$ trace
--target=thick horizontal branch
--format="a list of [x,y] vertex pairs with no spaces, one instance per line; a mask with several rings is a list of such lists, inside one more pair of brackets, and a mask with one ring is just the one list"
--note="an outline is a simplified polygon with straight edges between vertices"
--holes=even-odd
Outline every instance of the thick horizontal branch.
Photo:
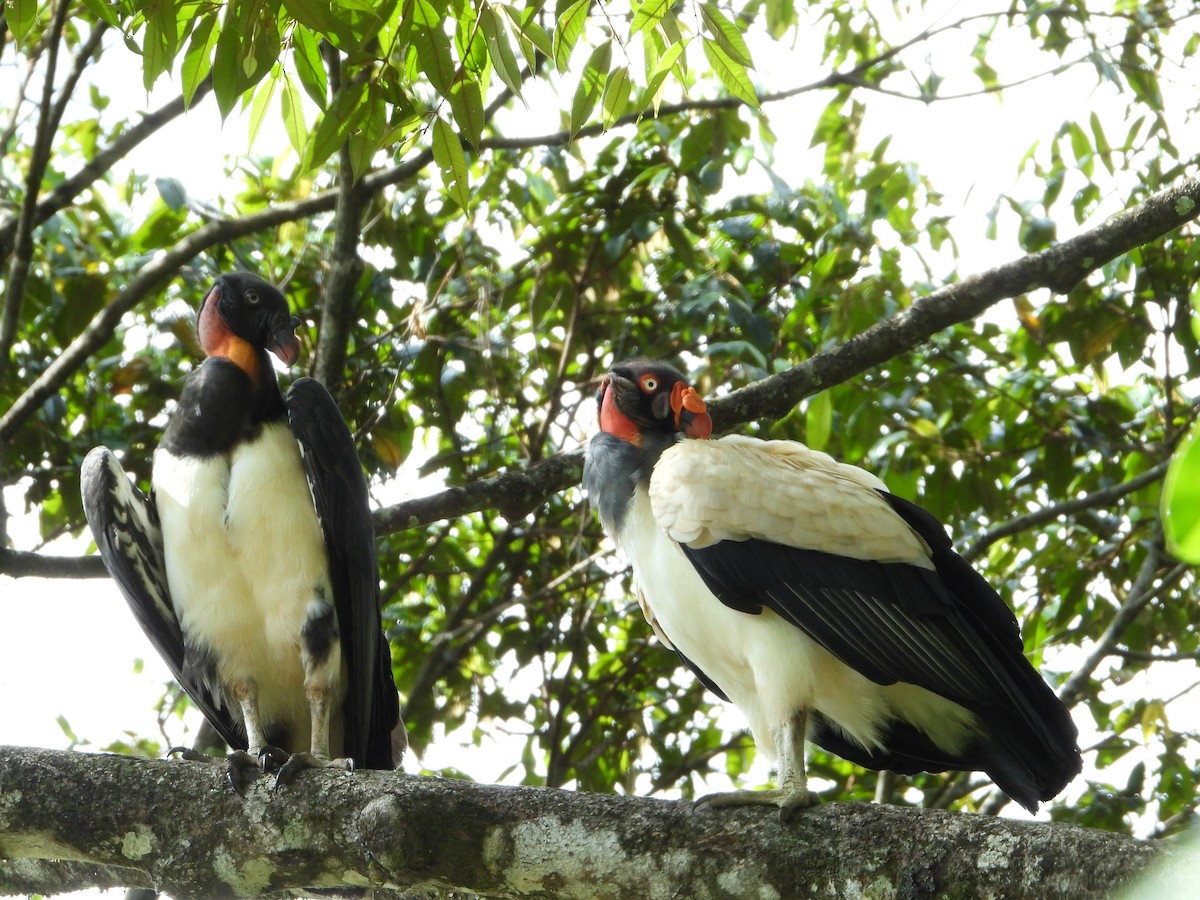
[[[881,322],[842,344],[786,370],[712,401],[708,407],[718,431],[727,431],[752,420],[782,417],[806,396],[840,383],[916,347],[945,328],[972,319],[997,302],[1041,287],[1065,292],[1086,275],[1117,256],[1171,232],[1200,214],[1200,179],[1189,179],[1154,196],[1143,204],[1054,247],[941,288],[914,302],[908,309]],[[489,508],[505,509],[504,498],[513,496],[531,501],[578,484],[582,470],[582,453],[578,451],[538,462],[528,468],[380,510],[375,520],[379,532],[385,533]]]
[[[786,370],[712,401],[709,407],[718,431],[728,431],[747,421],[784,416],[804,397],[847,380],[887,360],[915,348],[941,330],[969,320],[997,302],[1041,287],[1065,292],[1080,279],[1113,258],[1169,233],[1200,215],[1200,179],[1187,179],[1136,207],[1050,249],[1008,263],[937,290],[915,301],[908,309],[881,322],[844,343]],[[513,520],[530,513],[553,494],[580,483],[583,451],[574,451],[543,460],[531,466],[381,509],[374,514],[377,533],[385,534],[487,509],[497,509]],[[76,365],[63,360],[90,352],[91,342],[103,343],[103,327],[95,321],[43,374],[0,421],[0,441],[54,390],[60,368]],[[287,221],[298,204],[282,204],[254,216],[206,225],[235,230],[239,235],[265,226],[262,220]],[[53,560],[36,573],[33,564],[9,555],[0,554],[0,574],[43,574],[61,577],[84,576],[92,570],[60,570]],[[141,297],[129,298],[136,288],[145,292],[149,278],[167,278],[159,257],[102,316],[121,306],[117,318]],[[336,195],[327,194],[325,204],[332,208]],[[195,232],[174,249],[199,238]],[[198,252],[184,246],[182,253]],[[1125,492],[1120,484],[1111,490]]]
[[47,555],[35,552],[0,548],[0,574],[11,577],[80,578],[108,577],[102,559],[97,555],[68,557]]
[[580,483],[584,456],[583,451],[572,451],[548,458],[525,468],[482,479],[463,486],[449,488],[429,496],[406,501],[377,510],[373,516],[377,533],[384,534],[421,526],[486,509],[496,509],[513,522],[534,511],[552,495]]
[[1055,246],[945,286],[915,301],[911,306],[841,344],[786,371],[742,388],[710,406],[715,426],[722,431],[752,419],[781,417],[792,410],[800,400],[911,350],[947,327],[972,319],[996,303],[1043,287],[1065,294],[1085,276],[1120,255],[1166,235],[1200,216],[1200,179],[1188,178],[1152,196],[1140,205]]
[[[221,765],[0,747],[0,894],[31,890],[31,873],[57,880],[33,885],[46,893],[127,880],[189,898],[245,896],[273,897],[322,888],[322,895],[357,895],[370,886],[389,891],[460,890],[493,896],[626,898],[807,896],[832,898],[891,895],[917,884],[923,896],[1106,897],[1156,861],[1173,869],[1191,858],[1165,842],[1146,842],[1094,830],[943,812],[861,804],[828,804],[798,814],[785,825],[768,809],[713,809],[681,802],[544,789],[494,786],[385,772],[313,770],[277,791],[263,778],[240,797],[226,785]],[[40,869],[37,860],[66,860]]]

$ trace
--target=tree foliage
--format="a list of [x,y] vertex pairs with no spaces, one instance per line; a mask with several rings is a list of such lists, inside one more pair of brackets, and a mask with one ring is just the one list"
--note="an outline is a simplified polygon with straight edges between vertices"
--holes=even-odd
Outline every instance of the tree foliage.
[[[305,360],[339,397],[380,503],[379,553],[396,680],[416,752],[436,739],[510,748],[509,781],[612,792],[703,794],[708,775],[745,776],[755,751],[641,621],[624,572],[575,487],[596,381],[612,361],[636,354],[680,360],[711,396],[785,377],[809,360],[820,375],[780,406],[731,398],[722,427],[805,442],[868,468],[948,523],[958,544],[1017,610],[1029,655],[1070,705],[1086,737],[1087,772],[1051,810],[1055,819],[1120,831],[1174,833],[1191,818],[1200,771],[1200,736],[1177,720],[1200,655],[1191,609],[1196,577],[1166,551],[1158,504],[1169,457],[1197,417],[1200,345],[1190,317],[1200,264],[1194,225],[1164,227],[1112,258],[1081,258],[1071,275],[1003,289],[990,301],[864,363],[855,342],[875,325],[912,321],[924,295],[992,274],[959,270],[960,236],[988,228],[998,258],[1034,258],[1116,209],[1134,209],[1175,186],[1178,224],[1195,217],[1194,95],[1175,99],[1199,45],[1192,3],[1016,3],[924,24],[923,3],[894,14],[876,3],[455,2],[8,2],[0,60],[20,88],[3,98],[0,246],[5,263],[0,341],[0,484],[18,488],[46,540],[82,529],[77,464],[92,445],[108,444],[141,482],[182,376],[199,360],[190,314],[215,272],[246,267],[281,283],[307,328]],[[1025,192],[996,196],[990,223],[958,221],[942,207],[937,175],[867,139],[879,102],[933,104],[998,94],[1033,78],[1046,89],[1069,72],[1095,79],[1094,105],[1063,111],[1062,124],[1010,164]],[[247,127],[254,151],[230,157],[218,196],[195,196],[183,167],[175,178],[126,173],[122,157],[212,105]],[[985,783],[964,776],[887,779],[819,754],[810,769],[832,797],[996,811],[1006,802]],[[111,73],[175,96],[147,113],[130,112]],[[76,572],[71,560],[33,560],[1,540],[0,571]],[[760,82],[758,58],[790,51],[794,83]],[[811,175],[794,181],[779,171],[810,144]],[[288,145],[260,151],[272,127]],[[845,347],[840,369],[819,368]]]

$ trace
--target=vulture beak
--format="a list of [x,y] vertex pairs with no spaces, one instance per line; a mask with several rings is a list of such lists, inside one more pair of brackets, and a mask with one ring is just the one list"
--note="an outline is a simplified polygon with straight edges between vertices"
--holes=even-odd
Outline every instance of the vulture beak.
[[686,435],[693,438],[706,439],[712,434],[712,421],[706,410],[706,404],[693,387],[676,382],[671,391],[670,405],[675,417],[676,427]]
[[296,362],[300,353],[300,344],[294,333],[295,328],[299,327],[300,321],[297,317],[286,314],[275,318],[271,325],[270,335],[267,346],[269,350],[277,356],[285,365],[290,366]]

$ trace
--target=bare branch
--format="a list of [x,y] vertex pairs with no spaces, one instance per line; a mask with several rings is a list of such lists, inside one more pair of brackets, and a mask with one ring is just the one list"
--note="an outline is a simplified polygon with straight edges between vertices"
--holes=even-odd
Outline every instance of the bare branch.
[[71,557],[52,556],[26,551],[21,551],[0,547],[0,575],[16,578],[22,577],[67,578],[71,579],[107,577],[107,572],[99,555]]
[[[262,778],[242,798],[228,788],[220,765],[0,747],[0,894],[36,889],[40,893],[128,881],[196,899],[235,896],[278,897],[316,890],[323,896],[360,895],[365,887],[387,890],[456,890],[503,897],[660,897],[861,896],[885,884],[917,884],[929,896],[1104,897],[1158,860],[1175,870],[1194,855],[1164,842],[1141,841],[1097,830],[878,805],[832,803],[803,812],[783,826],[774,813],[759,809],[714,810],[674,801],[537,788],[496,786],[383,772],[314,770],[278,791]],[[37,860],[72,860],[54,867]]]
[[16,239],[9,266],[0,318],[0,381],[2,381],[16,337],[29,269],[33,258],[36,207],[46,169],[49,162],[55,129],[53,95],[58,56],[62,40],[62,32],[71,0],[58,0],[53,22],[48,32],[49,47],[34,142],[31,149],[22,202],[16,226]]

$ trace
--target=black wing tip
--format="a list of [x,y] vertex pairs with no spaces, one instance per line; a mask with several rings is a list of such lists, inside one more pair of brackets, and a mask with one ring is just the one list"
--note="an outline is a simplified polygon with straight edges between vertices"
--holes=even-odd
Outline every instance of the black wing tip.
[[871,770],[889,770],[905,775],[954,771],[978,771],[986,773],[1000,790],[1031,813],[1037,813],[1040,803],[1052,800],[1081,772],[1082,760],[1074,739],[1049,749],[1041,743],[1021,743],[1006,735],[986,735],[973,742],[960,753],[953,754],[939,748],[925,735],[907,722],[898,720],[891,723],[883,739],[884,749],[872,752],[847,739],[834,724],[818,714],[814,719],[810,740],[827,751]]

